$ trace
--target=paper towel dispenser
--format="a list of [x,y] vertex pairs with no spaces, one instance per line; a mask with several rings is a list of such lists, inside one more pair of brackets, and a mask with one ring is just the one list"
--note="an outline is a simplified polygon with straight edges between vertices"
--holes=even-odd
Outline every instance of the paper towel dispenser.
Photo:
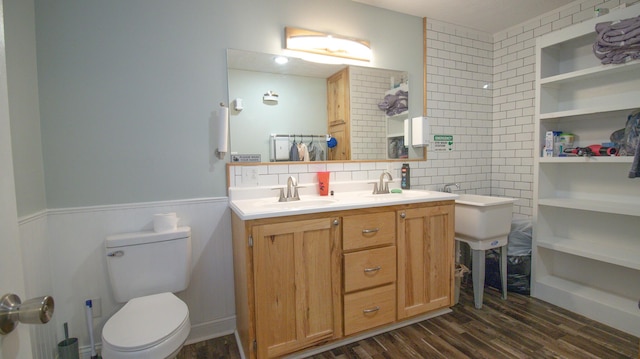
[[424,147],[428,146],[429,140],[429,134],[430,134],[428,121],[427,117],[416,117],[411,119],[411,145],[414,147]]

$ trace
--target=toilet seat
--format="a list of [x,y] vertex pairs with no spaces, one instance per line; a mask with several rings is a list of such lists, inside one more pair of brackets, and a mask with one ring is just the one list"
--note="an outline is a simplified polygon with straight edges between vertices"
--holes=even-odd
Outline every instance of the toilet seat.
[[138,357],[151,358],[165,358],[182,346],[190,331],[190,325],[188,307],[184,302],[171,293],[161,293],[132,299],[121,309],[106,322],[102,332],[103,355],[105,359]]

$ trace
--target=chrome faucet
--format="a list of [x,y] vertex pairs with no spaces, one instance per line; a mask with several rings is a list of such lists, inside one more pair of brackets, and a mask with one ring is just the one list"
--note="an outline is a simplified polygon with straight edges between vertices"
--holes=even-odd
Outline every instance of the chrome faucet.
[[[298,190],[298,186],[296,177],[290,176],[287,181],[287,188],[286,201],[293,201],[300,200]],[[293,193],[292,195],[292,191],[293,189]]]
[[287,180],[286,197],[284,190],[286,188],[281,187],[273,188],[273,190],[279,190],[279,197],[278,201],[281,202],[296,201],[300,200],[298,189],[299,187],[297,183],[297,179],[291,175]]
[[460,185],[457,183],[448,183],[443,186],[442,191],[443,192],[451,193],[452,192],[451,187],[455,187],[458,191],[460,189]]
[[[393,180],[393,179],[390,173],[386,171],[383,171],[380,176],[379,180],[379,184],[374,182],[374,185],[373,194],[385,194],[389,193],[389,188],[388,183]],[[387,177],[388,181],[384,181],[385,177]]]

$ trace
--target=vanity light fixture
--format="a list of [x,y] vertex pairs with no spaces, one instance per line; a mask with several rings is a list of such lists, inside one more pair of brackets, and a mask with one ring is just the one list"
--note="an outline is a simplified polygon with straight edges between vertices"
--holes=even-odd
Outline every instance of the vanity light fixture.
[[289,27],[285,27],[285,48],[289,50],[300,51],[329,56],[338,57],[363,61],[370,61],[372,53],[370,45],[368,41],[354,39],[338,35],[327,34],[325,33]]
[[263,103],[269,105],[274,105],[278,104],[279,95],[273,91],[267,91],[263,96]]

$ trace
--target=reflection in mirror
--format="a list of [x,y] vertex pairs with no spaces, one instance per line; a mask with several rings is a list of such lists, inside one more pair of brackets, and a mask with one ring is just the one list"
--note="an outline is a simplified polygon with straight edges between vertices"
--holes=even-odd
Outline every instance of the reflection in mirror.
[[[229,97],[230,103],[230,147],[232,161],[239,159],[238,155],[259,155],[261,162],[301,160],[317,160],[356,160],[423,159],[423,149],[404,146],[405,120],[409,118],[407,72],[349,65],[323,64],[310,62],[297,58],[290,58],[288,63],[280,65],[275,62],[277,55],[265,54],[229,49],[227,53]],[[294,141],[297,145],[304,143],[309,153],[300,150],[295,157]],[[269,102],[264,98],[270,93]],[[272,101],[275,93],[277,101]],[[327,135],[330,140],[327,147]]]

